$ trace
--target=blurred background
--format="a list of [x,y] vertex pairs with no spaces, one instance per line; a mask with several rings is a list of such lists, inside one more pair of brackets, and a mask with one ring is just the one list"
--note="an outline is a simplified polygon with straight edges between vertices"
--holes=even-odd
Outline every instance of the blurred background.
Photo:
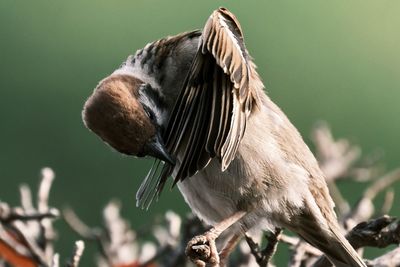
[[[0,199],[18,205],[18,185],[24,182],[36,188],[41,167],[50,166],[57,174],[49,202],[58,207],[71,206],[90,225],[100,225],[102,208],[112,197],[122,200],[124,214],[137,228],[169,209],[185,215],[188,209],[177,189],[165,190],[160,201],[154,204],[148,212],[135,208],[135,192],[151,163],[147,160],[125,157],[113,151],[85,128],[81,120],[81,111],[83,104],[99,81],[118,67],[125,58],[149,42],[173,34],[202,27],[212,11],[222,5],[231,10],[241,22],[248,50],[254,58],[270,96],[284,111],[301,132],[308,143],[310,130],[315,122],[322,119],[330,124],[336,137],[345,137],[361,146],[364,152],[383,151],[386,168],[392,169],[400,165],[400,104],[400,2],[383,0],[325,1],[195,1],[157,0],[82,1],[78,0],[58,1],[39,0],[29,1],[0,0]],[[58,249],[64,256],[70,254],[73,242],[76,238],[61,220],[55,224],[61,234]],[[346,187],[343,191],[355,201],[360,188]],[[92,266],[91,245],[85,253],[83,266]],[[396,205],[391,215],[400,215],[400,206]],[[400,197],[400,187],[397,186],[397,204]]]

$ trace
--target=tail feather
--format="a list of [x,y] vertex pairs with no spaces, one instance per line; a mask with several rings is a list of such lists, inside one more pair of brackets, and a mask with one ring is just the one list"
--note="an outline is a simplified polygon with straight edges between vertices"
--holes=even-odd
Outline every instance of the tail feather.
[[361,266],[366,267],[365,263],[360,256],[355,250],[337,227],[331,227],[331,231],[336,240],[337,246],[337,250],[341,252],[341,257],[337,263],[337,259],[330,259],[336,266],[340,266],[341,267],[340,262],[344,260],[345,265],[342,266]]
[[[335,217],[329,215],[327,216],[316,216],[312,212],[311,214],[310,209],[304,209],[302,213],[295,217],[285,223],[285,227],[295,232],[306,241],[320,250],[324,253],[331,263],[338,267],[366,267],[366,265],[362,259],[344,236],[341,231]],[[330,266],[329,262],[326,259],[317,266]],[[325,218],[330,217],[329,219]]]
[[309,243],[316,247],[323,252],[332,264],[337,267],[366,267],[366,265],[362,259],[350,244],[340,231],[338,227],[330,227],[329,231],[325,231],[321,229],[321,226],[317,227],[310,227],[306,229],[303,226],[302,229],[296,229],[296,232],[305,240]]

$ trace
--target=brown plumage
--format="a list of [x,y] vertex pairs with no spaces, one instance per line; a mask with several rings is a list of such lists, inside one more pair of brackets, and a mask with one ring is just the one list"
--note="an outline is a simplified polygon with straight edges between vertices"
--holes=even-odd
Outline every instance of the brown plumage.
[[148,120],[142,107],[137,100],[138,96],[138,87],[144,82],[131,76],[123,75],[117,75],[105,79],[101,81],[85,104],[82,115],[86,126],[102,138],[102,140],[122,153],[130,155],[136,155],[141,153],[144,145],[156,132],[154,125]]

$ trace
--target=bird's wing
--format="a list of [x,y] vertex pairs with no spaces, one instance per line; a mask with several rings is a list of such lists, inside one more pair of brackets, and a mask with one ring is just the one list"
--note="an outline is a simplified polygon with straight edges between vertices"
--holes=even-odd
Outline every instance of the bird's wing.
[[[213,12],[208,20],[201,35],[198,51],[189,70],[181,91],[171,115],[164,138],[167,148],[171,154],[178,158],[178,163],[175,167],[165,164],[160,174],[153,173],[151,180],[158,176],[155,180],[155,190],[158,195],[161,191],[168,176],[174,171],[175,183],[193,175],[206,166],[212,158],[216,157],[220,160],[222,171],[226,169],[234,158],[245,131],[247,118],[258,103],[257,91],[255,87],[262,87],[262,84],[244,44],[242,32],[239,23],[233,14],[223,7]],[[143,197],[148,185],[140,188],[136,197],[140,203]]]

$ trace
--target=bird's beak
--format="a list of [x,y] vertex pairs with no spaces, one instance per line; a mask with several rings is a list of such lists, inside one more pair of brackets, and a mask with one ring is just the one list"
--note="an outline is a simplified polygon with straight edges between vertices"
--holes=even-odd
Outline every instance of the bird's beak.
[[161,135],[157,133],[150,142],[149,142],[145,145],[144,150],[145,155],[148,155],[159,159],[172,165],[175,165],[175,161],[169,154],[166,149],[163,141]]

